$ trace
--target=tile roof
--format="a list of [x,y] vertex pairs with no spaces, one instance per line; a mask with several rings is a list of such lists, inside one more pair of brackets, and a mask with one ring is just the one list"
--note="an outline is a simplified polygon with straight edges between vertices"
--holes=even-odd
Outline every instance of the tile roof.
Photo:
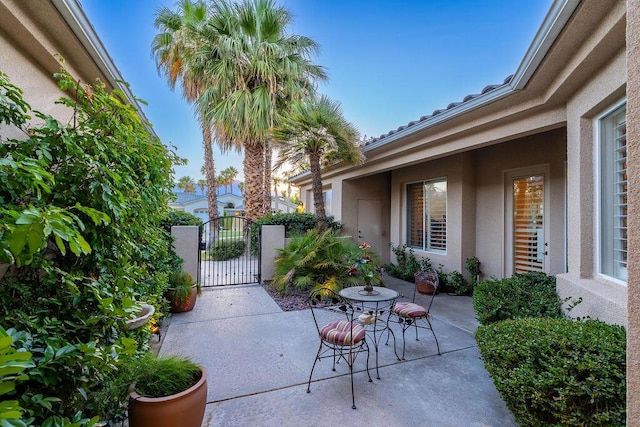
[[409,128],[450,110],[455,109],[478,97],[493,91],[498,88],[508,85],[511,81],[513,77],[513,74],[505,78],[501,84],[486,85],[479,94],[470,94],[464,97],[462,101],[458,102],[451,102],[446,108],[434,110],[430,115],[421,116],[419,120],[411,121],[407,125],[403,125],[394,130],[389,131],[389,132],[378,137],[373,137],[364,142],[363,147],[365,147],[371,144],[380,142],[384,139],[393,135],[398,132]]

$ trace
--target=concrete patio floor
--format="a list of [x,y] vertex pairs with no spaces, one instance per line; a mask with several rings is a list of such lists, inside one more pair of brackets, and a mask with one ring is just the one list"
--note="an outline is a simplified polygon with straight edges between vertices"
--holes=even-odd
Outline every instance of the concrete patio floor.
[[[308,377],[319,343],[310,310],[283,312],[260,284],[209,288],[202,291],[193,312],[172,315],[159,354],[187,356],[208,369],[208,402],[203,426],[402,426],[517,426],[484,368],[473,337],[477,325],[470,298],[437,294],[432,308],[433,324],[443,354],[438,357],[433,337],[427,330],[420,331],[420,341],[415,341],[412,331],[408,332],[406,360],[398,361],[394,353],[392,341],[379,347],[379,381],[375,374],[375,355],[371,344],[370,370],[373,382],[368,382],[364,356],[356,361],[354,375],[356,410],[351,409],[351,390],[347,365],[339,365],[336,372],[331,371],[331,360],[318,361],[311,385],[311,393],[306,393]],[[387,277],[384,284],[410,297],[413,284]]]

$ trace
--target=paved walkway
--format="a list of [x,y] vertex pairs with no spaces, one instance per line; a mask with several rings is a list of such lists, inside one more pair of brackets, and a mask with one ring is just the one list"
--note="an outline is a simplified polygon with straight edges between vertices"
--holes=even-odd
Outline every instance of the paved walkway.
[[[351,409],[351,390],[347,366],[339,366],[336,372],[331,371],[331,360],[318,361],[310,394],[306,393],[306,383],[319,343],[310,310],[283,312],[262,287],[258,284],[210,288],[204,290],[192,312],[173,315],[163,341],[160,354],[175,354],[189,357],[208,369],[208,403],[203,426],[413,426],[516,426],[514,419],[499,396],[481,360],[472,334],[477,326],[470,298],[437,294],[432,308],[434,328],[443,354],[438,357],[432,335],[427,331],[421,331],[421,341],[407,340],[406,361],[397,361],[391,345],[380,347],[380,381],[372,374],[373,382],[369,383],[364,368],[364,358],[356,362],[354,378],[357,410]],[[384,282],[404,295],[411,295],[412,284],[390,278]]]

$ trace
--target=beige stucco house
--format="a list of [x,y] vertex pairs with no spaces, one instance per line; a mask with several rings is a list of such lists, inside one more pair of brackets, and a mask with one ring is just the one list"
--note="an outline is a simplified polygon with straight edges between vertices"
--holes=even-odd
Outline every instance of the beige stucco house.
[[[406,245],[446,270],[464,271],[465,258],[478,256],[484,277],[507,277],[515,272],[542,271],[556,275],[559,295],[584,300],[570,313],[628,326],[629,425],[640,424],[640,402],[639,385],[640,307],[637,248],[640,242],[633,234],[638,201],[634,199],[634,174],[640,159],[632,157],[639,130],[635,129],[631,112],[637,108],[640,65],[638,54],[640,0],[555,0],[518,69],[500,84],[492,85],[364,144],[367,161],[363,166],[339,166],[323,172],[324,193],[331,199],[331,214],[344,223],[346,233],[379,247],[383,260],[390,260],[389,243]],[[300,187],[304,206],[312,206],[310,174],[301,174],[292,180]]]
[[[518,69],[503,83],[489,87],[367,143],[364,149],[368,160],[362,167],[338,167],[324,172],[327,196],[331,201],[331,214],[345,223],[347,233],[385,249],[389,242],[407,244],[446,269],[463,271],[466,257],[479,256],[484,276],[506,276],[516,271],[536,269],[558,275],[558,290],[562,295],[584,298],[573,314],[591,316],[628,326],[628,426],[640,425],[640,262],[637,249],[640,245],[640,11],[640,0],[556,0]],[[0,0],[0,69],[25,91],[25,99],[35,108],[65,121],[71,113],[53,103],[62,95],[51,76],[60,67],[55,55],[60,53],[71,73],[86,82],[99,78],[112,87],[120,87],[134,103],[130,90],[116,83],[120,75],[76,0]],[[301,186],[304,204],[311,207],[309,175],[301,175],[294,180]],[[382,250],[383,260],[390,260],[390,251]]]

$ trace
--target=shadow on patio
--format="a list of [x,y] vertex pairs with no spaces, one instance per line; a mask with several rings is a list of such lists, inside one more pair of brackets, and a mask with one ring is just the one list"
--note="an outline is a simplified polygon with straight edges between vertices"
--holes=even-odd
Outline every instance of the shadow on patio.
[[[516,426],[514,419],[499,396],[480,358],[473,336],[476,327],[471,298],[437,294],[432,308],[433,323],[443,354],[438,357],[430,331],[420,331],[420,341],[416,342],[412,330],[407,333],[406,361],[397,361],[390,341],[389,346],[381,345],[379,352],[380,380],[375,379],[375,355],[371,344],[370,368],[373,382],[369,383],[365,371],[365,357],[356,362],[354,374],[356,410],[351,409],[351,390],[347,367],[343,365],[332,371],[330,360],[322,360],[316,367],[310,394],[306,393],[306,384],[319,341],[309,310],[283,312],[262,287],[256,284],[205,289],[192,312],[173,315],[159,354],[188,356],[208,369],[208,403],[203,426],[324,426],[347,425],[407,426],[412,425],[447,426]],[[411,295],[413,284],[385,277],[385,284],[405,295]]]

